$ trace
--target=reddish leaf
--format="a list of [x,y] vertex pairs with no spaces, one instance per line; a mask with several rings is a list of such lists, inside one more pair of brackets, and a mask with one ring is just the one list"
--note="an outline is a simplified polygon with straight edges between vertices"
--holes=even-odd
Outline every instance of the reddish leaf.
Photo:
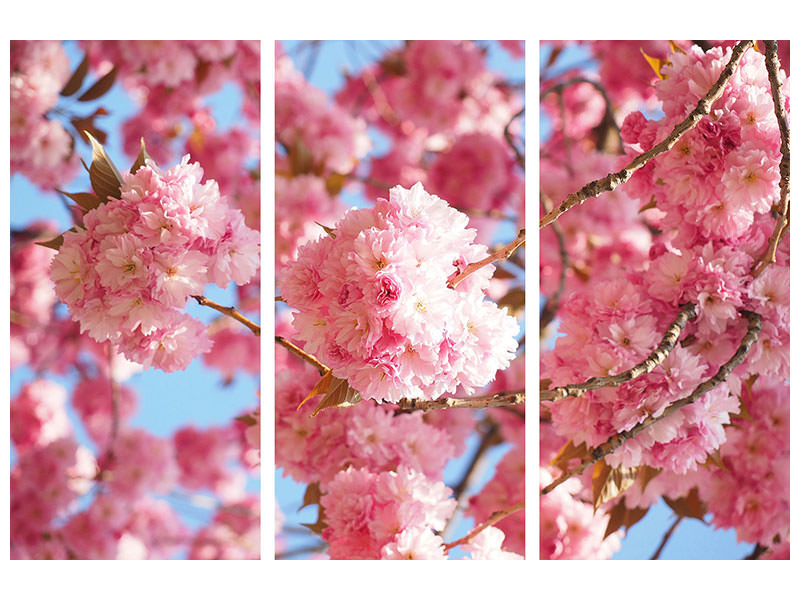
[[147,158],[148,159],[152,160],[152,157],[147,153],[145,145],[145,141],[143,137],[140,140],[140,151],[130,170],[130,173],[133,174],[140,168],[146,164],[145,162]]
[[705,504],[699,498],[698,490],[695,486],[684,498],[672,499],[662,496],[666,504],[671,507],[676,514],[680,516],[697,519],[703,521],[706,510]]
[[297,511],[301,510],[306,507],[320,503],[321,493],[319,482],[313,482],[307,486],[304,494],[303,503]]
[[94,209],[101,204],[101,199],[93,193],[70,193],[57,189],[57,192],[71,199],[87,211]]
[[582,459],[588,454],[588,449],[585,442],[583,442],[579,445],[575,446],[572,441],[568,441],[562,448],[555,457],[550,462],[550,464],[559,468],[563,471],[568,470],[570,462],[576,459]]
[[332,228],[315,221],[315,224],[319,225],[331,238],[336,238],[335,229]]
[[71,76],[60,92],[60,95],[66,97],[73,95],[79,90],[88,72],[89,65],[88,54],[86,54],[81,62]]
[[64,241],[63,235],[60,235],[55,238],[51,240],[35,242],[38,245],[53,249],[57,251],[59,250]]
[[297,407],[297,411],[311,398],[317,395],[327,393],[329,389],[332,378],[333,380],[332,372],[329,370],[324,374],[311,391]]
[[96,140],[91,134],[87,133],[93,150],[91,165],[89,169],[91,185],[94,191],[102,202],[107,202],[108,197],[120,198],[120,186],[123,180],[119,172],[107,154],[101,143]]
[[314,411],[311,416],[315,416],[321,411],[327,408],[336,407],[345,407],[354,405],[361,401],[361,397],[360,393],[349,386],[347,380],[332,377],[329,389]]
[[115,66],[107,73],[99,79],[85,92],[77,100],[83,102],[94,100],[101,97],[110,90],[114,83],[117,75],[117,67]]
[[595,511],[603,504],[618,497],[630,488],[635,481],[640,467],[626,467],[620,466],[612,468],[603,459],[595,464],[592,480],[593,504]]
[[347,181],[347,176],[337,173],[331,173],[325,180],[325,186],[327,193],[331,196],[337,196]]

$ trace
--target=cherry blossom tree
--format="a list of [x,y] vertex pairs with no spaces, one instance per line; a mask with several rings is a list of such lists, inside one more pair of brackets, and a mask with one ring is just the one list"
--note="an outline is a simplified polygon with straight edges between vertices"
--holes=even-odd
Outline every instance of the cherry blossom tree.
[[[11,384],[10,430],[12,444],[10,545],[14,559],[256,558],[260,557],[258,488],[260,411],[258,398],[259,328],[259,42],[231,41],[95,41],[89,42],[11,41]],[[232,126],[219,127],[220,104],[236,113]],[[224,405],[211,415],[203,413],[213,403]]]
[[[752,545],[748,558],[789,558],[789,47],[787,41],[670,41],[544,42],[539,104],[545,133],[540,150],[540,292],[545,299],[540,322],[540,555],[542,559],[610,558],[630,531],[661,498],[675,514],[673,524],[653,546],[657,559],[683,520],[696,519],[711,528],[733,528],[738,541]],[[563,59],[580,47],[592,66]]]
[[[276,558],[389,559],[519,559],[525,553],[524,434],[524,223],[523,46],[522,42],[413,41],[401,42],[278,42],[275,67],[276,215],[275,458],[283,479],[278,481]],[[317,61],[338,55],[349,62],[345,76],[323,89],[313,83]],[[310,507],[317,519],[303,527],[290,522],[294,510]],[[489,477],[480,475],[489,460],[495,466]],[[289,488],[299,490],[279,510]]]

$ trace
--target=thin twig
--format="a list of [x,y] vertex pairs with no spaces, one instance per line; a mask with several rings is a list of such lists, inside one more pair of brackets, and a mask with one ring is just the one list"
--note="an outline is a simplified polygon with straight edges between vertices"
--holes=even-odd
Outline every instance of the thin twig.
[[735,353],[726,363],[722,365],[714,376],[698,385],[692,393],[669,405],[661,415],[649,417],[629,430],[621,432],[610,437],[606,442],[595,448],[574,468],[566,470],[557,478],[541,490],[540,495],[545,495],[573,476],[582,474],[587,467],[615,451],[626,441],[633,438],[643,430],[671,415],[681,408],[691,404],[715,387],[727,379],[733,369],[741,364],[751,347],[756,341],[761,330],[762,322],[761,316],[756,313],[740,310],[740,313],[748,319],[748,329]]
[[475,479],[480,473],[482,469],[480,467],[485,461],[486,452],[493,446],[503,440],[499,435],[499,426],[490,420],[488,426],[481,437],[479,446],[476,449],[460,480],[453,488],[453,496],[456,501],[456,506],[453,513],[442,532],[442,536],[445,536],[454,526],[458,522],[466,498],[465,493],[473,484]]
[[676,519],[671,526],[667,531],[664,536],[659,546],[655,552],[651,557],[650,560],[655,560],[659,559],[661,553],[665,547],[670,538],[683,518],[683,516],[678,514]]
[[[560,300],[565,289],[567,272],[570,266],[570,261],[563,232],[559,224],[554,222],[551,228],[557,239],[561,264],[561,268],[558,288],[548,299],[541,312],[539,328],[540,328],[540,335],[545,329],[554,319],[560,306]],[[540,190],[540,201],[546,213],[552,208],[552,204],[547,196]]]
[[521,229],[514,241],[492,253],[482,260],[467,265],[463,271],[452,276],[448,282],[448,287],[454,288],[462,281],[468,277],[473,273],[490,264],[499,260],[507,259],[513,254],[516,249],[525,244],[525,229]]
[[781,138],[781,152],[782,156],[779,167],[780,171],[780,203],[777,213],[775,229],[769,239],[768,247],[751,272],[753,278],[757,277],[771,264],[776,262],[777,247],[785,234],[789,227],[790,166],[790,137],[781,82],[779,78],[780,64],[777,54],[777,43],[773,40],[765,40],[766,65],[771,88],[775,114],[778,122]]
[[518,164],[524,171],[525,167],[525,157],[514,142],[510,132],[510,126],[515,120],[524,114],[526,108],[522,107],[515,115],[513,115],[504,128],[504,138],[514,153]]
[[256,336],[260,336],[260,326],[247,318],[233,307],[225,307],[201,295],[194,295],[193,297],[200,305],[210,307],[234,319],[247,326]]
[[748,556],[744,557],[744,560],[756,560],[760,558],[768,549],[768,547],[764,546],[759,543],[757,543],[753,549],[753,551]]
[[580,384],[571,384],[550,389],[540,391],[540,401],[554,401],[570,396],[578,397],[587,391],[608,387],[616,387],[650,372],[663,362],[674,348],[683,330],[688,322],[696,317],[696,309],[694,304],[688,303],[683,306],[673,322],[669,325],[661,342],[650,354],[647,358],[630,369],[616,375],[604,377],[592,377]]
[[565,88],[576,84],[585,83],[590,85],[601,94],[605,103],[605,112],[604,119],[614,128],[621,143],[621,131],[613,112],[612,105],[605,87],[600,83],[584,77],[575,77],[554,85],[540,94],[540,100],[543,100],[549,93],[556,93],[562,96]]
[[470,543],[472,539],[485,529],[495,524],[514,513],[525,508],[525,502],[524,500],[506,509],[495,511],[487,520],[476,527],[466,535],[459,539],[444,545],[446,552],[459,545]]
[[731,58],[718,79],[704,97],[700,99],[696,107],[683,121],[676,125],[670,134],[662,141],[649,150],[639,155],[619,172],[611,173],[604,178],[588,183],[578,191],[568,195],[566,199],[540,220],[540,229],[555,221],[562,214],[575,206],[582,204],[587,198],[596,197],[605,192],[614,190],[617,186],[629,180],[635,172],[657,156],[671,149],[683,135],[697,125],[702,118],[709,113],[714,102],[722,95],[725,86],[732,76],[736,66],[745,52],[753,45],[754,40],[745,40],[736,45],[733,49]]
[[514,390],[473,397],[461,398],[442,398],[435,400],[413,399],[402,398],[397,405],[400,410],[419,410],[423,411],[452,408],[489,408],[506,406],[521,405],[525,403],[525,390]]
[[325,375],[330,369],[322,363],[314,356],[306,352],[282,336],[275,335],[275,342],[281,345],[299,357],[313,366],[319,371],[321,375]]

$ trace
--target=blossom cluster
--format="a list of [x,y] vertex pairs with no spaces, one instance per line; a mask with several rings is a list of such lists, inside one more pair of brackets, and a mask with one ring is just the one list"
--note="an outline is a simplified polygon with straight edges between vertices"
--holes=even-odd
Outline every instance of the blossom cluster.
[[95,40],[82,42],[93,69],[99,73],[107,73],[115,67],[123,84],[142,108],[122,125],[125,152],[133,156],[137,154],[142,135],[155,159],[161,162],[171,160],[175,144],[184,130],[186,116],[191,120],[198,114],[206,112],[205,97],[218,91],[228,82],[236,84],[243,92],[243,112],[257,127],[260,110],[260,62],[258,41],[208,40]]
[[[563,233],[564,249],[553,230],[542,235],[542,291],[551,295],[558,289],[561,262],[568,259],[566,283],[557,316],[560,335],[540,359],[542,377],[553,387],[620,373],[645,359],[659,343],[682,306],[692,302],[698,315],[684,327],[677,344],[655,370],[616,387],[603,388],[543,404],[552,438],[592,448],[650,418],[658,419],[604,458],[608,465],[660,470],[644,489],[637,483],[624,495],[625,507],[647,508],[661,496],[677,499],[695,490],[718,527],[734,527],[740,540],[768,546],[788,536],[788,446],[781,434],[787,418],[789,315],[788,234],[778,247],[776,261],[761,274],[754,269],[764,254],[776,221],[770,212],[779,200],[780,135],[763,53],[747,51],[710,111],[667,152],[647,162],[627,183],[564,214],[558,221]],[[732,49],[721,46],[705,51],[678,41],[667,54],[661,49],[648,78],[655,82],[650,91],[635,90],[639,79],[627,77],[628,90],[607,73],[626,51],[625,43],[597,42],[594,47],[601,65],[599,82],[616,105],[661,107],[663,117],[649,120],[642,112],[628,112],[620,129],[620,147],[626,156],[611,157],[601,135],[587,143],[598,131],[597,107],[574,115],[590,125],[579,132],[582,144],[571,143],[568,126],[548,140],[542,161],[542,189],[557,203],[590,181],[618,170],[662,140],[695,108],[730,61]],[[691,394],[698,384],[711,378],[735,354],[749,326],[741,310],[755,311],[764,319],[760,334],[741,364],[723,382],[666,418],[660,418],[670,404]],[[555,508],[555,495],[586,500],[593,484],[584,478],[565,495],[561,485],[542,499]],[[559,520],[574,512],[566,504],[543,517],[542,531],[556,532]],[[754,444],[752,440],[767,433],[774,444]],[[541,477],[548,483],[556,472],[550,466]],[[606,552],[589,545],[589,555],[602,556]],[[579,106],[567,104],[566,118]],[[592,524],[601,533],[605,525]]]
[[335,226],[333,234],[307,244],[298,251],[298,259],[282,272],[281,294],[288,304],[298,310],[293,321],[307,352],[311,352],[365,397],[394,403],[403,398],[427,397],[434,398],[462,387],[468,393],[491,382],[497,370],[507,367],[516,349],[517,321],[482,296],[494,268],[481,269],[454,288],[448,287],[448,281],[469,264],[487,256],[487,247],[472,243],[476,231],[467,228],[468,219],[417,184],[408,190],[398,186],[390,191],[389,199],[379,200],[374,209],[350,209]]
[[181,312],[189,296],[201,294],[207,282],[224,288],[232,281],[243,285],[255,274],[259,260],[259,235],[245,225],[241,211],[230,208],[213,180],[200,184],[204,172],[198,163],[189,163],[188,154],[180,164],[165,171],[149,161],[133,174],[125,174],[120,197],[101,204],[83,217],[85,229],[65,232],[63,244],[53,261],[51,272],[58,297],[69,306],[72,316],[91,337],[98,341],[112,340],[130,360],[167,371],[183,370],[195,356],[210,349],[211,344],[202,323]]
[[63,184],[77,175],[79,164],[78,157],[73,148],[74,143],[72,138],[59,121],[48,117],[48,112],[58,103],[59,93],[70,77],[70,67],[69,60],[60,42],[52,41],[28,41],[16,40],[11,42],[11,60],[10,95],[11,174],[20,173],[44,190]]

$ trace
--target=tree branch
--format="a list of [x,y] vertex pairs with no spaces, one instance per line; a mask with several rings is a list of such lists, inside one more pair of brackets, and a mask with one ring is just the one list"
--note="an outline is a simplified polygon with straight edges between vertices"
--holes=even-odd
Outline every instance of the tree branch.
[[417,410],[423,411],[452,408],[489,408],[507,406],[520,405],[525,403],[525,390],[517,390],[464,398],[441,398],[436,400],[410,399],[405,398],[400,400],[397,405],[399,409],[408,411]]
[[248,327],[256,336],[260,336],[260,326],[252,321],[248,319],[233,307],[225,307],[201,295],[194,295],[193,298],[202,306],[207,306],[216,310],[238,321]]
[[661,342],[645,360],[628,370],[613,376],[601,377],[592,377],[580,384],[571,384],[550,389],[540,391],[540,401],[554,401],[570,396],[578,397],[587,391],[608,387],[615,387],[639,377],[650,372],[663,362],[674,348],[684,328],[688,322],[696,317],[696,309],[694,303],[688,303],[683,305],[675,320],[669,325]]
[[582,474],[587,467],[617,450],[625,441],[634,437],[643,430],[657,422],[669,416],[685,406],[691,404],[722,382],[726,380],[734,368],[741,364],[753,344],[758,338],[762,325],[762,320],[759,314],[743,310],[739,312],[748,319],[748,329],[735,353],[726,363],[722,365],[714,376],[698,385],[692,393],[669,405],[659,417],[649,417],[629,430],[621,432],[611,437],[604,443],[590,451],[578,466],[565,471],[557,478],[541,490],[540,495],[544,495],[550,492],[562,483],[573,476]]
[[670,538],[683,518],[683,515],[677,515],[677,518],[665,534],[659,546],[655,552],[651,557],[650,560],[657,560],[665,547]]
[[482,531],[487,528],[494,525],[503,519],[520,510],[524,509],[525,505],[524,500],[506,509],[496,511],[484,522],[476,527],[463,537],[444,545],[446,552],[459,545],[470,543],[474,537],[478,535]]
[[617,186],[629,180],[635,172],[657,156],[671,149],[683,135],[697,125],[702,118],[709,113],[714,102],[721,96],[725,86],[732,76],[736,66],[745,52],[753,45],[754,40],[746,40],[741,42],[734,47],[729,61],[717,80],[704,97],[700,99],[696,107],[683,121],[676,125],[670,134],[661,142],[649,150],[639,155],[624,168],[618,172],[609,174],[605,178],[588,183],[578,191],[567,196],[565,200],[540,220],[540,229],[555,221],[562,214],[575,206],[582,204],[587,198],[596,197],[605,192],[614,190]]
[[496,261],[507,259],[513,254],[516,249],[525,244],[525,229],[521,229],[514,241],[492,253],[482,260],[467,265],[463,271],[452,276],[448,282],[448,287],[454,288],[462,281],[473,273],[490,264]]
[[782,158],[779,165],[780,173],[780,201],[777,213],[775,229],[770,237],[766,251],[753,268],[751,274],[754,278],[759,276],[769,265],[776,262],[777,247],[785,234],[789,227],[790,164],[790,137],[782,86],[779,78],[780,64],[777,54],[777,43],[773,40],[765,40],[766,66],[771,88],[775,114],[778,122],[781,138],[781,150]]
[[330,369],[319,361],[316,357],[306,352],[282,336],[275,335],[275,342],[284,347],[299,357],[313,366],[319,371],[321,375],[325,375]]
[[525,157],[515,144],[510,132],[510,126],[515,120],[524,114],[526,108],[522,107],[515,115],[514,114],[505,126],[503,134],[506,141],[514,153],[518,164],[524,171],[525,167]]
[[447,534],[458,520],[462,511],[466,492],[472,485],[476,477],[481,471],[480,465],[482,465],[484,461],[486,453],[491,447],[501,442],[503,438],[499,436],[499,428],[497,424],[487,419],[488,426],[481,437],[480,443],[467,466],[461,479],[453,488],[453,495],[457,503],[453,513],[442,532],[443,536]]
[[[547,300],[545,305],[542,310],[540,317],[540,335],[553,320],[557,313],[560,306],[560,300],[566,285],[566,276],[570,265],[570,261],[566,246],[564,235],[558,223],[552,223],[552,231],[556,236],[558,244],[561,263],[561,269],[558,288]],[[552,204],[547,196],[540,190],[540,201],[546,213],[552,208]]]

